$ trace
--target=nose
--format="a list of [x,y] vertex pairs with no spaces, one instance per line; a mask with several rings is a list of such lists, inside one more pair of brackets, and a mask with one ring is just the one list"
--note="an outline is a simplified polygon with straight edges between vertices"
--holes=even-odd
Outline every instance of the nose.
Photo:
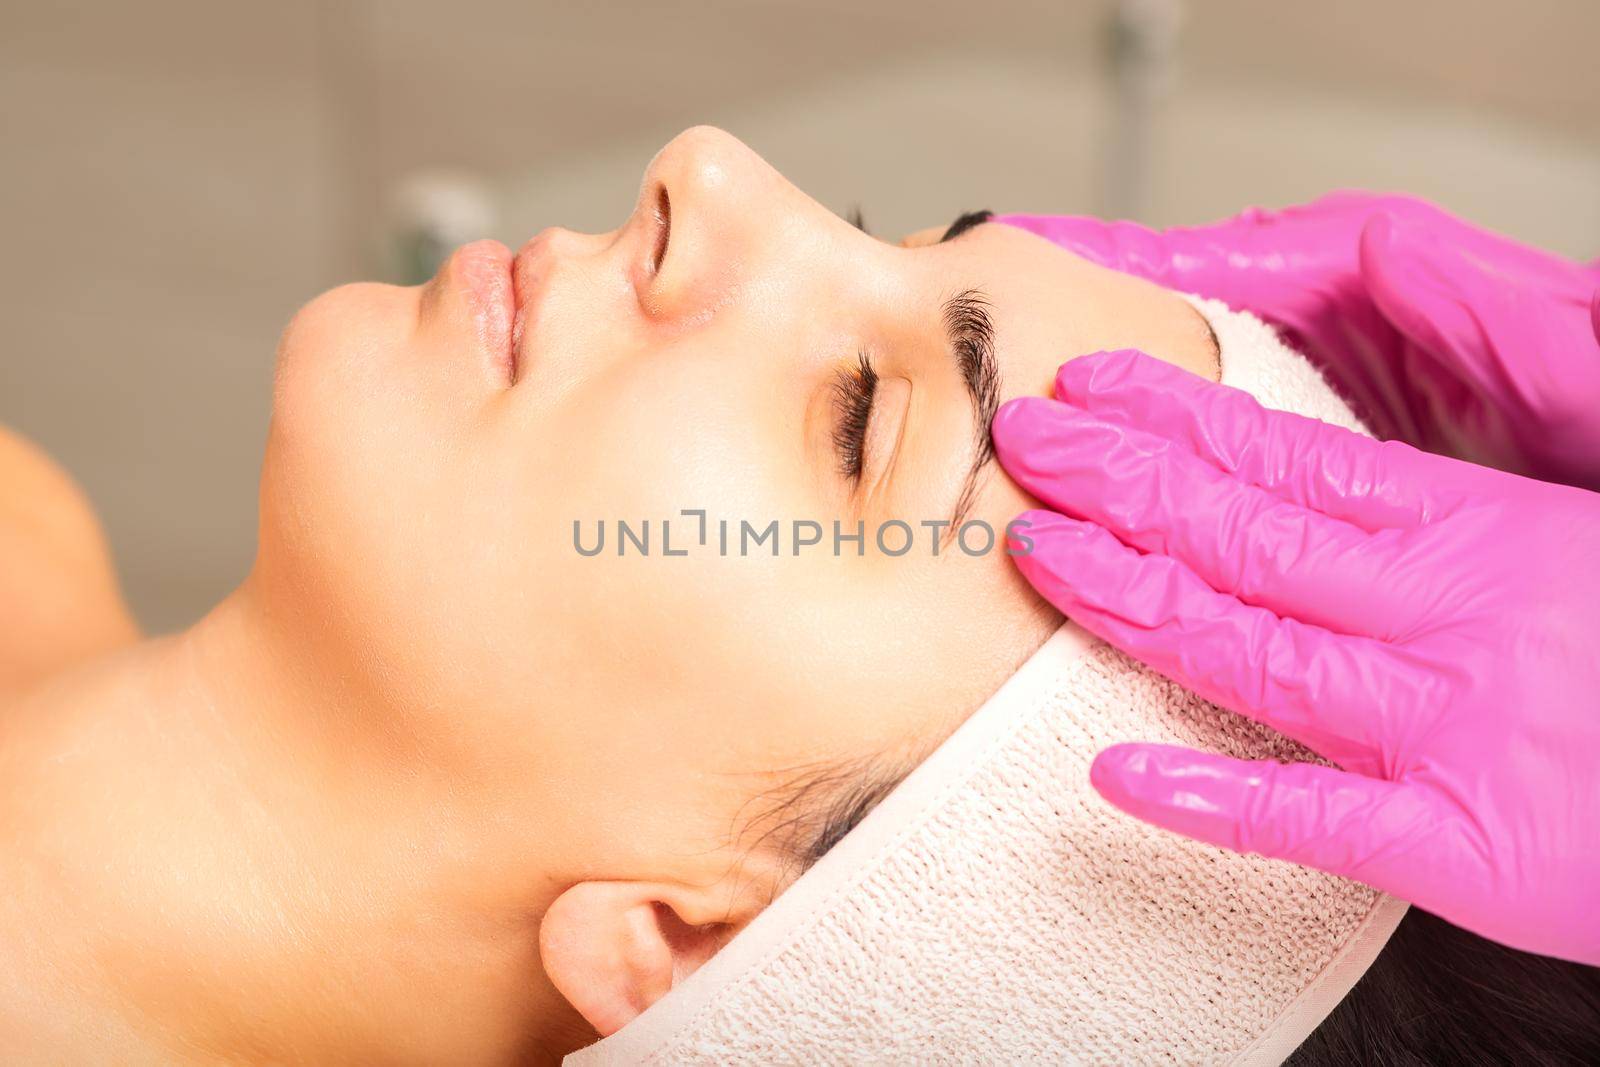
[[725,198],[736,198],[758,185],[754,180],[762,170],[770,170],[754,152],[731,134],[712,126],[696,126],[682,132],[661,148],[646,169],[641,196],[642,202],[648,202],[650,190],[665,187],[674,198],[706,206]]
[[614,343],[616,333],[652,323],[674,327],[707,324],[719,310],[736,304],[739,290],[772,266],[784,243],[770,239],[775,225],[792,225],[794,214],[779,205],[805,199],[738,139],[711,127],[695,127],[679,135],[658,152],[645,171],[636,208],[623,227],[606,234],[586,234],[552,226],[531,238],[516,257],[514,283],[518,308],[513,327],[513,344],[524,367],[572,362],[555,377],[581,377],[606,351],[623,350]]
[[649,280],[640,302],[648,314],[659,317],[700,316],[730,300],[774,252],[774,229],[793,217],[794,202],[803,199],[758,155],[732,135],[714,127],[698,126],[680,133],[658,152],[645,171],[636,216],[653,220],[652,225],[665,227],[664,242],[658,246],[661,268]]

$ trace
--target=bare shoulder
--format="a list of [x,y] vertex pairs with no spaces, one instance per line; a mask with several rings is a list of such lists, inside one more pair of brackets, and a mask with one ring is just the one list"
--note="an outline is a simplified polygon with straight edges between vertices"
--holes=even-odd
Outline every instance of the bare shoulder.
[[0,605],[0,692],[15,689],[80,660],[136,639],[138,633],[120,593],[104,532],[86,496],[69,475],[33,443],[0,426]]

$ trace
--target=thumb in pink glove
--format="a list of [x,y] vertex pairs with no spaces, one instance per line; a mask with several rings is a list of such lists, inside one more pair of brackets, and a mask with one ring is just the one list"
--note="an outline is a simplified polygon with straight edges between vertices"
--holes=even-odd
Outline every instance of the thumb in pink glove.
[[1289,340],[1312,357],[1379,435],[1449,455],[1548,480],[1600,489],[1600,266],[1583,266],[1479,229],[1423,201],[1346,191],[1282,211],[1251,210],[1213,225],[1155,231],[1133,223],[1069,216],[1000,216],[999,220],[1030,231],[1100,264],[1246,309],[1283,328]]
[[1131,351],[1068,362],[1058,374],[1055,400],[1026,397],[1002,407],[993,427],[998,453],[1010,475],[1052,509],[1025,514],[1035,548],[1016,562],[1039,592],[1079,624],[1206,698],[1276,728],[1339,766],[1242,761],[1168,746],[1132,743],[1102,751],[1092,769],[1092,782],[1110,802],[1150,822],[1224,847],[1282,858],[1362,881],[1514,947],[1593,964],[1600,958],[1600,592],[1600,494],[1535,481],[1377,441],[1314,420],[1264,409],[1251,398]]

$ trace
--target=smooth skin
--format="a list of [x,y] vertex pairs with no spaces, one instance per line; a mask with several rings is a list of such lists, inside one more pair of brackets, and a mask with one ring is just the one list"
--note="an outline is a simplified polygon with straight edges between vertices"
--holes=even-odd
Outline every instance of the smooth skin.
[[[1003,381],[1001,397],[1045,393],[1064,353],[1133,346],[1214,377],[1212,345],[1195,311],[1169,291],[1094,265],[1014,228],[986,224],[939,245],[936,230],[894,246],[862,234],[807,198],[730,135],[701,127],[675,138],[648,167],[633,215],[608,235],[545,230],[520,257],[514,376],[497,301],[507,298],[504,251],[468,245],[423,288],[347,285],[303,308],[282,338],[261,496],[257,562],[245,583],[186,633],[127,645],[123,629],[60,664],[34,660],[29,681],[0,705],[0,1060],[479,1062],[551,1060],[621,1026],[722,945],[792,879],[793,861],[770,832],[772,799],[814,767],[912,764],[938,745],[1058,624],[1003,554],[805,555],[578,556],[571,524],[670,517],[689,507],[737,520],[946,518],[981,434],[939,321],[942,302],[969,289],[987,294]],[[843,474],[832,436],[834,383],[867,352],[894,402],[875,405],[860,483]],[[998,529],[1031,500],[991,465],[970,512]],[[119,611],[109,592],[84,618]]]

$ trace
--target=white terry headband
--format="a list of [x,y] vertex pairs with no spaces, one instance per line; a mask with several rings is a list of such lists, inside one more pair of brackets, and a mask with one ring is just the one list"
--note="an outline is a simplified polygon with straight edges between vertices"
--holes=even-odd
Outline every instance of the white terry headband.
[[[1105,745],[1128,740],[1166,741],[1242,757],[1306,758],[1303,750],[1265,728],[1220,710],[1147,670],[1068,623],[871,814],[711,960],[618,1033],[567,1058],[568,1065],[837,1062],[1279,1063],[1314,1030],[1373,961],[1404,913],[1405,905],[1366,887],[1285,863],[1227,852],[1146,826],[1110,807],[1089,787],[1088,764]],[[1311,368],[1255,319],[1195,300],[1219,336],[1225,382],[1246,388],[1267,403],[1356,427],[1355,420]]]

